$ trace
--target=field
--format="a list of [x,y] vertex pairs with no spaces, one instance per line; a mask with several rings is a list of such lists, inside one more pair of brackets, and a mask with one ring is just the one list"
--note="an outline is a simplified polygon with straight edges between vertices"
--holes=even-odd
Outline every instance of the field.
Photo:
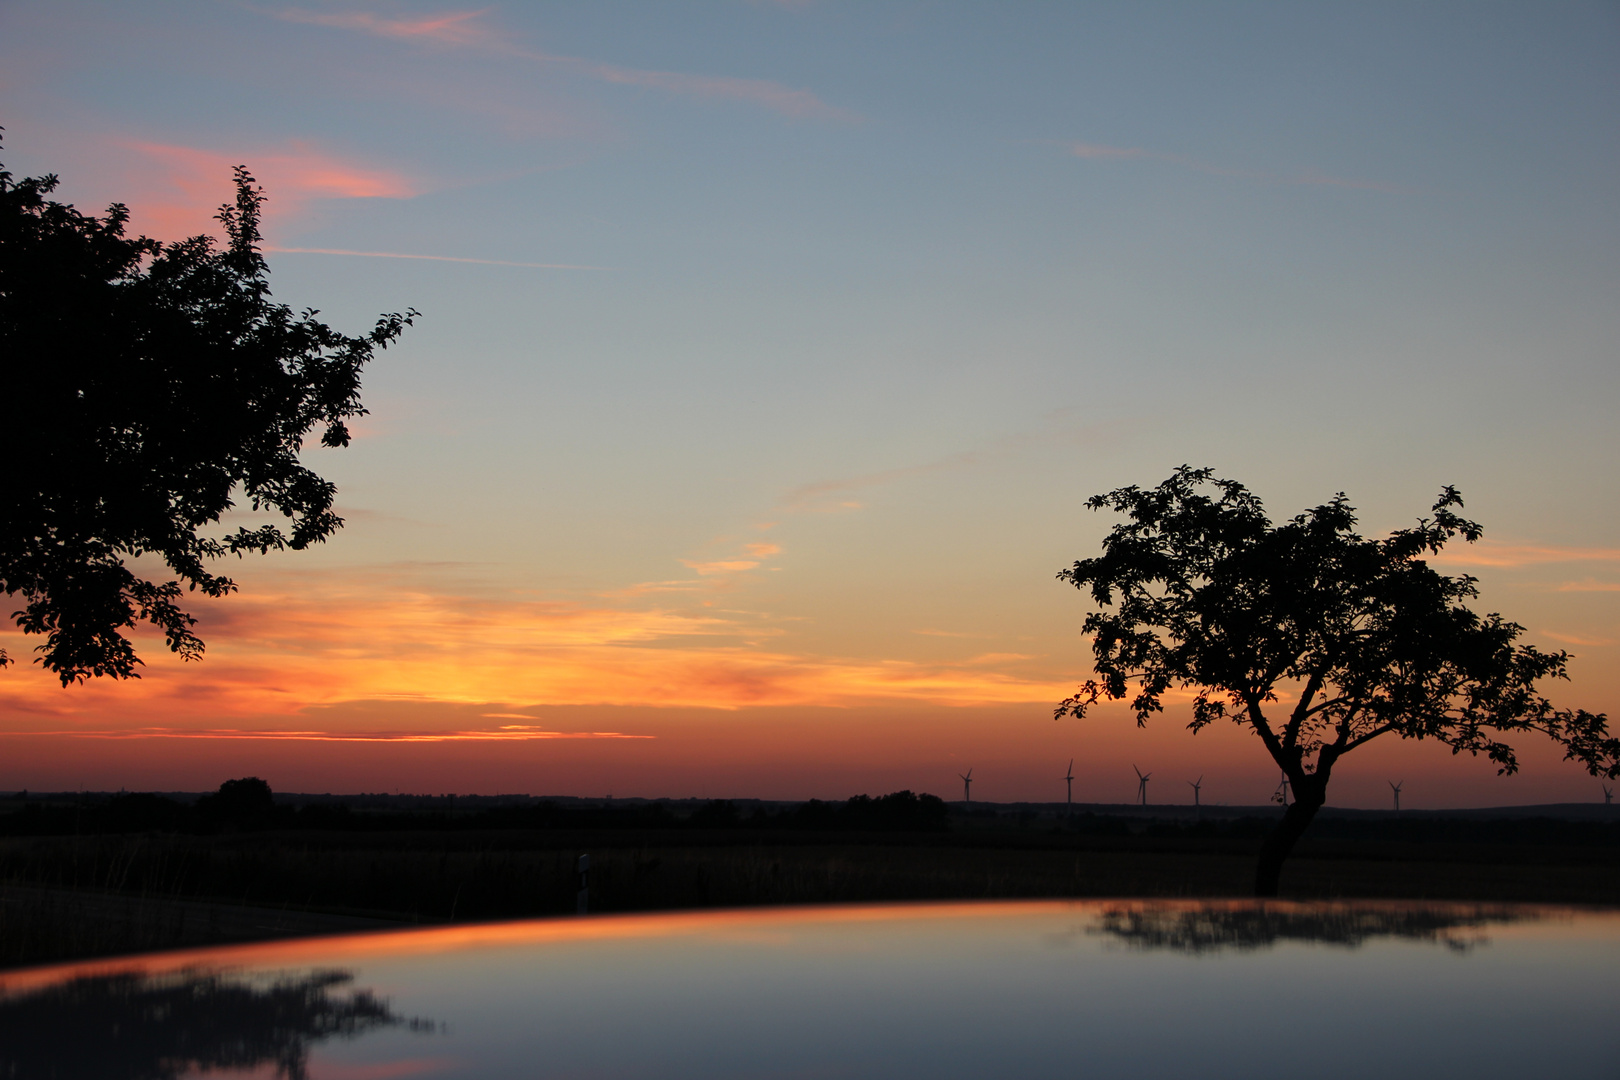
[[[0,966],[226,941],[385,926],[570,914],[575,911],[578,855],[589,853],[591,912],[818,903],[1057,897],[1238,897],[1249,893],[1258,831],[1232,826],[1167,827],[1093,820],[1089,832],[1035,821],[955,820],[945,831],[787,831],[758,828],[528,829],[329,829],[9,836],[0,839]],[[1284,871],[1283,894],[1294,898],[1369,897],[1610,904],[1620,902],[1620,850],[1613,825],[1520,824],[1516,827],[1342,828],[1307,837]]]

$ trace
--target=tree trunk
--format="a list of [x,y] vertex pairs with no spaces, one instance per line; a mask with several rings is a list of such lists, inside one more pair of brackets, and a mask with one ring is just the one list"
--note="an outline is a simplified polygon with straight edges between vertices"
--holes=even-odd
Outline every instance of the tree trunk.
[[1276,897],[1279,889],[1280,873],[1283,863],[1325,801],[1325,783],[1322,790],[1312,790],[1317,785],[1298,785],[1307,789],[1301,792],[1296,789],[1296,801],[1288,806],[1282,819],[1267,838],[1261,848],[1256,869],[1255,896],[1263,898]]

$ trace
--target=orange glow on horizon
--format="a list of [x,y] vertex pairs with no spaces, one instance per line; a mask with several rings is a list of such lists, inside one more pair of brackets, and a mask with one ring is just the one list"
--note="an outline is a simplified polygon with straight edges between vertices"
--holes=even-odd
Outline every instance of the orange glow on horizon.
[[[784,630],[767,619],[663,607],[632,607],[438,591],[379,572],[270,577],[198,612],[209,651],[201,663],[185,664],[146,638],[143,678],[119,683],[98,679],[64,690],[40,668],[15,668],[0,680],[0,700],[15,714],[69,721],[118,714],[135,729],[168,733],[235,730],[224,719],[295,715],[308,708],[359,700],[472,704],[685,706],[710,708],[912,702],[947,706],[1055,702],[1071,692],[1070,680],[1034,667],[1037,657],[1013,653],[974,654],[943,662],[811,655],[783,648]],[[421,739],[557,737],[537,734],[491,734],[455,730],[410,735]],[[13,631],[2,642],[15,658],[25,658],[35,642]],[[176,713],[203,721],[196,727],[174,722]],[[302,738],[347,737],[306,732]]]

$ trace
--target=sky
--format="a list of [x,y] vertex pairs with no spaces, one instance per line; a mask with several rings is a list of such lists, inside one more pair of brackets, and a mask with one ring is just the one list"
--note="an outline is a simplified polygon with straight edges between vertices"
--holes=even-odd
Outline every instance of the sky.
[[[135,230],[167,241],[207,231],[240,163],[269,194],[266,242],[275,298],[357,334],[381,313],[417,307],[423,318],[369,367],[354,445],[305,455],[337,488],[347,526],[320,548],[234,563],[237,595],[195,604],[207,657],[185,665],[143,634],[144,678],[67,687],[25,662],[0,672],[0,790],[204,790],[249,773],[282,790],[829,799],[908,788],[955,798],[970,767],[977,800],[1061,800],[1071,757],[1076,801],[1125,802],[1150,771],[1150,801],[1230,803],[1265,803],[1278,777],[1255,738],[1234,727],[1189,734],[1184,700],[1140,731],[1121,708],[1054,722],[1051,709],[1090,673],[1085,598],[1054,575],[1092,553],[1116,519],[1084,509],[1086,497],[1195,464],[1249,485],[1279,519],[1346,492],[1369,536],[1410,525],[1452,483],[1486,536],[1436,564],[1480,579],[1479,607],[1525,625],[1525,641],[1572,654],[1556,704],[1620,714],[1620,213],[1620,9],[1613,4],[693,3],[107,3],[8,1],[0,7],[0,159],[15,175],[59,174],[58,198],[90,211],[125,202]],[[1430,743],[1370,743],[1337,767],[1329,803],[1385,808],[1396,780],[1406,808],[1601,800],[1599,782],[1528,737],[1517,777]],[[7,628],[0,645],[25,660],[36,643]]]

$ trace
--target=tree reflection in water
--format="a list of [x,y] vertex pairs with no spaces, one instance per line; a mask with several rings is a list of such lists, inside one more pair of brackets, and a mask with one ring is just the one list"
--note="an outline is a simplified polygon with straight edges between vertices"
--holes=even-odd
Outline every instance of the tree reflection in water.
[[1356,948],[1376,938],[1398,938],[1438,943],[1461,952],[1488,941],[1480,931],[1489,924],[1539,918],[1540,914],[1524,909],[1472,905],[1234,904],[1213,903],[1195,906],[1153,906],[1109,908],[1100,915],[1093,932],[1114,936],[1134,947],[1204,953],[1227,949],[1250,950],[1270,947],[1285,941],[1309,942]]
[[206,970],[190,970],[151,976],[136,972],[81,977],[23,994],[0,997],[0,1079],[104,1077],[108,1080],[169,1080],[192,1071],[247,1070],[272,1064],[279,1078],[305,1080],[310,1046],[328,1038],[352,1038],[376,1029],[403,1026],[420,1033],[434,1030],[432,1021],[402,1018],[368,989],[339,990],[354,979],[351,972],[331,970],[253,978]]

